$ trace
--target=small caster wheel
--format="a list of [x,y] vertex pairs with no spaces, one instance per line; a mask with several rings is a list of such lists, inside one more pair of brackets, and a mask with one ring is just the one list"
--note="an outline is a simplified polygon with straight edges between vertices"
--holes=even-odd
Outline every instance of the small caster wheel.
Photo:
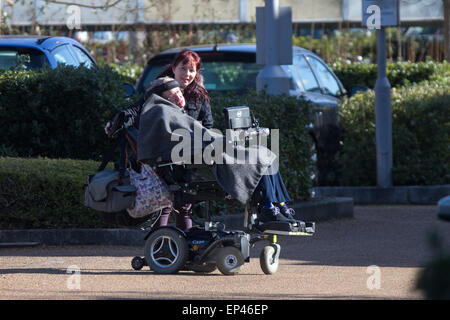
[[277,271],[279,263],[279,255],[280,249],[279,245],[273,244],[275,245],[271,245],[265,246],[260,255],[260,264],[261,268],[265,274],[270,275],[274,274]]
[[146,264],[144,259],[138,256],[137,256],[133,258],[131,262],[132,268],[135,270],[141,270]]

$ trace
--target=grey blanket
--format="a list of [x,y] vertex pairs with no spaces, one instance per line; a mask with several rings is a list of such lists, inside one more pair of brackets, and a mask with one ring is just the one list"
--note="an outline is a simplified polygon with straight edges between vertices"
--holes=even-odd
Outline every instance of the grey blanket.
[[[205,158],[204,164],[210,167],[219,185],[230,195],[244,205],[251,197],[262,176],[266,173],[268,168],[277,156],[267,148],[260,146],[245,147],[240,145],[234,146],[220,133],[214,130],[209,130],[202,126],[200,122],[189,116],[177,106],[157,95],[152,95],[143,106],[140,118],[137,146],[138,160],[151,163],[168,162],[178,162],[181,158],[184,162],[197,164]],[[235,154],[243,155],[246,161],[237,163]]]

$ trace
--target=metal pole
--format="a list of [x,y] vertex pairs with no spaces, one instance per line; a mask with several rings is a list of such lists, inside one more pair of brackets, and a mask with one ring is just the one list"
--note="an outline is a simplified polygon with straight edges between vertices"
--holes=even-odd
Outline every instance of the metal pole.
[[267,38],[266,43],[267,43],[266,52],[266,65],[274,65],[278,64],[278,51],[277,44],[278,28],[279,6],[279,0],[266,0],[265,3],[266,11],[265,9],[266,19],[265,30]]
[[2,33],[2,14],[3,16],[2,7],[2,0],[0,0],[0,36]]
[[280,38],[279,29],[280,25],[279,18],[279,0],[265,0],[264,16],[265,22],[264,37],[265,35],[265,65],[256,78],[256,87],[258,91],[265,89],[268,94],[289,94],[290,78],[284,71],[279,64],[279,53],[280,47],[283,47],[283,43],[280,43]]
[[446,61],[450,62],[450,0],[445,0],[443,1],[444,9],[444,49],[445,57]]
[[388,187],[392,186],[392,169],[393,165],[392,144],[392,127],[391,104],[390,91],[391,87],[386,74],[386,39],[385,28],[376,29],[377,43],[377,54],[378,74],[375,86],[375,105],[376,127],[377,180],[377,185],[380,187]]
[[[2,35],[3,34],[2,29],[4,23],[6,27],[6,19],[3,19],[4,12],[3,9],[4,3],[0,0],[0,35]],[[10,5],[13,6],[14,4],[11,0],[7,0]]]

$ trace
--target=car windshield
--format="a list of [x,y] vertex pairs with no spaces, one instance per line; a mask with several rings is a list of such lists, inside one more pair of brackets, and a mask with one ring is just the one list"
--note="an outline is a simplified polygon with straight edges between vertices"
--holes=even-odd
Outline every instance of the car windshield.
[[[202,60],[201,72],[204,77],[204,82],[205,88],[209,91],[223,91],[236,90],[240,91],[256,87],[256,77],[262,68],[262,65],[256,65],[254,60],[255,58],[254,54],[230,52],[198,52]],[[142,82],[142,86],[145,87],[171,62],[173,57],[169,56],[165,56],[151,62],[150,67],[147,71]]]
[[[254,63],[230,61],[226,61],[222,62],[206,62],[202,63],[202,68],[201,72],[204,77],[204,86],[209,91],[243,90],[256,87],[256,77],[262,68],[263,67]],[[152,67],[147,74],[143,84],[144,87],[148,85],[162,70],[167,64],[160,63],[162,64],[153,64]]]
[[244,90],[250,88],[256,88],[256,78],[262,67],[253,63],[227,61],[225,62],[207,62],[203,63],[203,68],[204,84],[206,89],[212,91]]
[[17,67],[22,64],[26,70],[33,69],[38,69],[44,67],[47,62],[45,55],[41,51],[25,48],[0,48],[0,69],[7,70]]

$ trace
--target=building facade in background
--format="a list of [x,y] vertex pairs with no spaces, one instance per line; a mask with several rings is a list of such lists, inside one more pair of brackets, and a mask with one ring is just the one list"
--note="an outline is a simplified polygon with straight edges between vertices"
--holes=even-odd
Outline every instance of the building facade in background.
[[[2,22],[10,26],[67,26],[70,21],[77,21],[82,29],[89,28],[93,26],[120,26],[124,27],[138,25],[173,24],[206,24],[255,23],[256,6],[264,6],[264,0],[80,0],[66,0],[70,5],[57,3],[52,0],[2,0],[0,4]],[[316,23],[332,24],[345,23],[360,23],[362,14],[362,0],[279,0],[280,6],[290,6],[292,10],[292,17],[293,23],[307,24]],[[400,0],[400,19],[402,24],[413,24],[417,25],[435,23],[442,23],[444,18],[443,9],[443,0]]]

